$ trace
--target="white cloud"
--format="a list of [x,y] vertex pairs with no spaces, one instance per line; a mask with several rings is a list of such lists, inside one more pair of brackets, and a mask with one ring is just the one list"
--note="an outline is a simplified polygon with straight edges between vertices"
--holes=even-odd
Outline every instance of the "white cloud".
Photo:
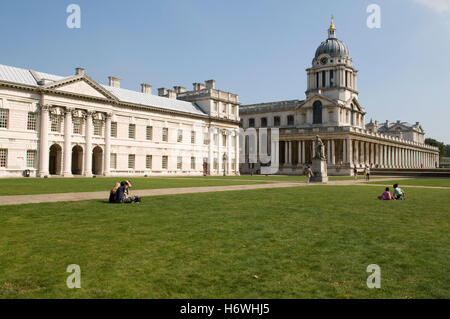
[[450,13],[450,0],[415,0],[413,1],[417,3],[427,7],[439,13]]

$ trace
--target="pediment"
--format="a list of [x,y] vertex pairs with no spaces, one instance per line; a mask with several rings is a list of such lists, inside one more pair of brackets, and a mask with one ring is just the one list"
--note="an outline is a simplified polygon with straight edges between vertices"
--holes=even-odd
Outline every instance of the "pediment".
[[339,106],[339,104],[334,100],[328,98],[324,96],[319,94],[314,94],[316,95],[311,96],[301,103],[297,108],[297,110],[298,110],[302,108],[308,108],[313,107],[313,105],[316,101],[320,101],[321,102],[323,106]]
[[111,93],[85,75],[81,76],[77,76],[59,81],[46,86],[47,89],[52,89],[56,91],[65,92],[79,95],[95,97],[96,98],[112,99],[117,100],[117,98]]

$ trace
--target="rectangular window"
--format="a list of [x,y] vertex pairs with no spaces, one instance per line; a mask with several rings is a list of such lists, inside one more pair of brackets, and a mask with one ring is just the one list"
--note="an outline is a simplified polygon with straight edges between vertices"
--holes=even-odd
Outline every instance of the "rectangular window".
[[26,163],[28,168],[35,168],[36,160],[36,154],[37,154],[35,150],[27,150],[26,159]]
[[279,127],[281,124],[281,118],[279,116],[275,116],[274,119],[274,125],[275,127]]
[[51,115],[51,131],[54,132],[60,132],[61,130],[61,124],[60,117],[56,115]]
[[113,137],[117,138],[117,122],[111,122],[111,134],[110,132],[111,137]]
[[128,157],[128,168],[130,169],[134,169],[135,167],[135,154],[129,154]]
[[37,114],[33,112],[29,112],[28,114],[27,123],[27,130],[29,130],[36,131],[37,125]]
[[222,112],[225,113],[227,112],[227,104],[225,103],[223,103]]
[[177,158],[177,169],[182,169],[182,158],[183,157],[179,156]]
[[215,158],[214,159],[213,169],[217,170],[218,168],[218,160],[219,159]]
[[345,86],[348,87],[348,81],[349,83],[348,78],[349,72],[347,71],[345,71]]
[[8,128],[9,110],[7,109],[0,109],[0,128]]
[[222,146],[225,147],[227,146],[227,135],[223,134],[222,137]]
[[136,127],[136,125],[134,124],[129,124],[129,130],[128,134],[129,132],[128,137],[131,139],[135,139]]
[[216,113],[218,110],[218,102],[214,102],[213,107],[213,109]]
[[93,124],[94,130],[94,136],[102,136],[102,127],[103,129],[102,121],[98,120],[95,120]]
[[191,144],[195,144],[195,131],[191,131]]
[[146,131],[146,139],[148,140],[152,140],[153,138],[153,127],[151,126],[147,126]]
[[236,147],[236,142],[238,137],[236,136],[234,137],[232,137],[232,146],[233,148]]
[[249,120],[249,127],[255,127],[255,119],[251,118]]
[[82,122],[81,118],[74,118],[73,121],[73,134],[82,134]]
[[115,153],[111,153],[110,156],[110,168],[112,169],[116,169],[117,167],[117,154]]
[[162,156],[162,169],[167,169],[168,167],[168,156]]
[[203,144],[205,145],[209,145],[210,142],[209,137],[209,132],[208,134],[207,132],[203,134]]
[[152,169],[152,155],[146,155],[146,168],[148,169]]
[[0,149],[0,167],[2,167],[6,168],[7,166],[7,156],[8,154],[7,149]]
[[261,118],[261,127],[265,128],[266,126],[267,128],[267,119],[268,118],[265,117]]
[[231,114],[236,115],[236,105],[232,104],[231,109]]
[[195,165],[196,167],[195,163],[196,159],[195,161],[195,157],[191,157],[191,169],[194,170],[195,170]]
[[168,142],[168,128],[163,128],[162,131],[162,141],[167,142]]
[[322,71],[322,87],[325,87],[326,85],[326,71]]
[[319,72],[317,72],[315,73],[316,77],[316,88],[319,88]]
[[287,118],[287,125],[289,126],[293,126],[294,124],[294,116],[292,115],[288,115]]
[[183,140],[183,132],[180,128],[177,133],[177,142],[182,142]]
[[334,87],[334,70],[330,70],[330,86],[333,87]]

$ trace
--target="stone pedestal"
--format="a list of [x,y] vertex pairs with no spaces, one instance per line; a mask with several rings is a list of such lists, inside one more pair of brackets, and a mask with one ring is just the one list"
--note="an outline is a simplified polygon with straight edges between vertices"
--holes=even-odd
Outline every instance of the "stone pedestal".
[[327,183],[328,181],[327,168],[327,163],[326,159],[313,159],[312,162],[312,169],[314,176],[311,177],[310,182],[315,183]]

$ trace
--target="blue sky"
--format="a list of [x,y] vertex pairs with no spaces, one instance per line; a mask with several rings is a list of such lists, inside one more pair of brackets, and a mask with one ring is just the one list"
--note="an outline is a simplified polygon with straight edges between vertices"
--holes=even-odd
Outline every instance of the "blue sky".
[[[84,67],[89,76],[101,83],[106,83],[109,74],[122,78],[122,87],[138,90],[141,82],[151,83],[154,88],[181,85],[191,89],[192,83],[214,78],[217,88],[239,94],[242,104],[303,98],[306,87],[306,68],[310,66],[317,46],[326,38],[331,14],[335,14],[336,36],[348,45],[358,74],[358,86],[361,104],[366,107],[367,119],[416,122],[421,121],[428,136],[450,144],[450,0],[326,0],[306,1],[268,0],[214,1],[193,0],[135,1],[74,0],[34,1],[17,0],[0,2],[0,23],[1,37],[0,64],[12,65],[60,75],[71,75],[78,66]],[[366,8],[371,2],[381,6],[381,29],[368,29]],[[66,7],[73,2],[81,7],[81,29],[68,29]]]

